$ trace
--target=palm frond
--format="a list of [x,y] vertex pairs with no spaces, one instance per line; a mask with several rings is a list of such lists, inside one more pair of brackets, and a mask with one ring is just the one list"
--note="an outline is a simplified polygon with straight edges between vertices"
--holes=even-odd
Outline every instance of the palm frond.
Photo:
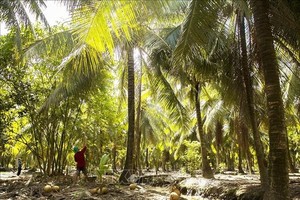
[[152,91],[154,91],[154,93],[159,102],[160,102],[167,107],[166,108],[171,112],[171,119],[172,119],[177,123],[181,125],[182,125],[183,129],[185,130],[189,129],[188,125],[189,119],[187,115],[186,110],[174,92],[174,90],[168,81],[163,74],[159,66],[154,69],[154,70],[149,71],[151,70],[146,71],[147,74],[152,84],[151,85]]
[[181,22],[184,15],[184,11],[188,5],[188,1],[184,0],[175,1],[173,0],[160,0],[152,1],[146,0],[142,0],[135,6],[137,6],[135,12],[136,12],[136,16],[138,16],[139,21],[143,22],[147,21],[151,21],[153,22],[149,26],[155,30],[160,29],[162,24],[169,26],[174,26],[174,24],[177,24]]
[[216,122],[221,121],[224,117],[227,111],[225,107],[224,109],[224,103],[222,100],[216,99],[212,99],[206,102],[207,105],[203,106],[207,109],[205,109],[205,117],[206,119],[203,125],[207,133],[210,127],[211,128],[212,128]]
[[193,0],[190,4],[188,10],[186,18],[182,26],[182,34],[180,39],[174,52],[173,59],[174,57],[174,63],[188,65],[196,59],[207,59],[210,52],[215,43],[216,38],[218,38],[218,29],[219,25],[218,18],[218,11],[220,7],[220,1],[215,0],[213,1],[203,0],[201,1],[197,0]]
[[14,5],[11,4],[12,2],[8,0],[3,0],[5,1],[0,1],[0,11],[1,9],[0,15],[0,19],[3,20],[8,27],[8,28],[13,29],[16,31],[16,36],[15,38],[18,50],[21,52],[21,29],[14,10]]
[[41,8],[46,7],[45,1],[43,0],[22,0],[29,9],[29,12],[34,14],[36,19],[37,20],[41,20],[41,21],[46,27],[50,29],[50,26]]
[[300,20],[299,15],[297,18],[297,15],[291,6],[288,2],[284,1],[274,1],[273,3],[272,1],[270,12],[271,10],[271,16],[270,20],[272,24],[273,30],[274,35],[282,40],[283,40],[295,49],[299,49],[300,47]]
[[88,6],[83,6],[76,10],[73,14],[73,24],[75,28],[74,31],[78,37],[78,40],[89,45],[102,52],[108,51],[113,54],[116,41],[114,39],[120,39],[124,36],[130,40],[131,38],[131,29],[136,27],[136,18],[134,10],[137,1],[100,1],[92,3]]
[[143,137],[145,141],[149,141],[153,144],[155,145],[159,140],[159,139],[156,133],[158,132],[154,131],[159,129],[158,126],[153,119],[157,119],[157,114],[154,118],[148,111],[147,113],[147,109],[142,109],[141,114],[141,129],[143,136]]
[[48,98],[44,104],[41,110],[49,108],[51,105],[55,105],[69,96],[79,96],[79,94],[83,94],[89,91],[92,86],[94,80],[102,77],[101,72],[105,65],[105,61],[103,59],[103,55],[93,48],[87,45],[81,45],[67,56],[58,67],[58,69],[63,71],[63,76],[62,80],[60,84]]
[[299,99],[300,95],[300,82],[299,73],[294,73],[296,74],[292,74],[288,85],[287,92],[287,104],[293,104]]
[[[32,23],[28,14],[25,8],[26,4],[24,5],[22,1],[18,0],[16,1],[15,2],[14,7],[14,11],[17,15],[20,20],[25,26],[26,27],[30,26],[29,27],[32,33],[34,33],[34,29]],[[28,2],[23,2],[26,3]]]
[[65,31],[61,31],[53,34],[45,38],[37,40],[32,44],[24,50],[24,55],[29,58],[34,58],[47,56],[51,55],[56,57],[60,57],[68,54],[73,48],[75,44],[74,38],[73,37],[70,31],[66,30]]
[[14,29],[16,32],[16,42],[19,52],[21,52],[21,33],[20,35],[21,29],[21,25],[25,25],[25,28],[29,27],[34,34],[34,30],[28,13],[26,9],[27,7],[31,13],[36,14],[37,19],[41,19],[44,24],[49,27],[49,26],[45,17],[42,12],[41,7],[46,5],[45,4],[43,0],[34,1],[36,0],[16,0],[12,1],[8,0],[4,0],[0,1],[0,18],[2,22],[3,20],[9,29]]
[[72,11],[79,8],[79,7],[91,4],[94,0],[58,0],[56,1],[65,6],[66,6],[67,9],[71,11]]

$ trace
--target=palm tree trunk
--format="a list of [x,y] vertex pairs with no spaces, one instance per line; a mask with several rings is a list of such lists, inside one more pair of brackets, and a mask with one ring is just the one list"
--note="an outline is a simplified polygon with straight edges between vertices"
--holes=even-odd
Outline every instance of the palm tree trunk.
[[219,172],[220,172],[219,166],[221,159],[220,151],[223,143],[223,124],[218,120],[216,124],[215,130],[216,140],[215,138],[216,144],[216,173]]
[[298,171],[295,166],[292,159],[290,150],[288,150],[288,154],[289,168],[291,173],[297,173]]
[[258,163],[261,184],[264,189],[268,189],[268,180],[267,167],[265,164],[265,157],[263,147],[257,126],[257,119],[255,113],[254,107],[253,92],[252,80],[250,76],[250,72],[248,64],[248,59],[246,45],[246,39],[245,30],[244,19],[244,15],[240,16],[238,14],[239,22],[240,38],[241,40],[240,45],[241,43],[241,48],[242,56],[241,61],[243,78],[246,91],[247,105],[250,118],[253,135],[254,141],[254,145],[256,153],[256,155]]
[[141,100],[142,76],[142,68],[141,66],[139,77],[138,94],[138,103],[137,108],[136,125],[136,159],[136,169],[137,169],[140,174],[141,172],[140,156],[140,152],[141,134],[140,122],[141,116]]
[[63,152],[64,154],[63,148],[65,140],[67,130],[67,126],[69,119],[68,113],[69,111],[69,98],[67,98],[67,103],[66,101],[65,109],[63,111],[64,114],[63,119],[63,129],[61,135],[60,142],[57,154],[58,168],[58,173],[63,173]]
[[240,145],[238,148],[238,172],[242,174],[244,174],[244,172],[242,164],[242,151]]
[[284,110],[279,79],[278,64],[276,59],[276,55],[274,47],[272,34],[268,16],[269,2],[266,0],[252,0],[250,1],[254,17],[254,23],[256,38],[259,59],[263,70],[266,88],[267,104],[269,124],[269,140],[270,144],[269,163],[269,174],[270,178],[269,183],[270,187],[266,194],[266,199],[278,200],[289,199],[289,187],[288,164],[287,130],[285,124]]
[[230,147],[228,152],[228,148],[227,150],[228,154],[227,152],[227,170],[230,171],[235,171],[234,162],[234,155],[236,154],[235,149],[236,138],[234,136],[234,120],[231,118],[229,122],[229,135],[233,136],[232,137],[230,141],[229,139],[230,143]]
[[145,162],[147,171],[149,171],[149,151],[147,147],[146,150],[145,155],[146,153],[145,158]]
[[4,158],[3,154],[5,151],[5,144],[4,140],[2,136],[3,134],[1,129],[0,132],[0,143],[1,141],[0,150],[0,166],[3,167],[4,167],[5,163],[4,162]]
[[[253,164],[252,159],[252,155],[249,148],[249,133],[248,128],[240,118],[239,123],[240,123],[239,126],[240,126],[241,138],[242,149],[244,150],[244,154],[246,158],[248,171],[249,174],[253,174],[254,172],[252,168]],[[240,117],[241,119],[241,116]]]
[[207,157],[207,153],[206,144],[204,138],[203,125],[201,115],[200,102],[199,98],[201,90],[200,86],[201,87],[199,82],[196,82],[195,87],[195,103],[197,118],[197,124],[200,140],[201,147],[202,165],[202,174],[204,178],[214,178],[213,172],[211,168]]
[[124,169],[121,174],[119,180],[120,183],[129,183],[129,182],[128,178],[133,174],[134,162],[134,139],[135,119],[135,104],[134,100],[135,94],[134,89],[135,91],[134,80],[134,67],[133,48],[129,46],[128,53],[128,127],[127,148],[125,164]]
[[113,172],[117,172],[116,160],[117,154],[117,147],[115,143],[113,144],[112,153],[112,168]]
[[242,122],[241,116],[239,116],[239,117],[235,119],[237,135],[237,139],[239,148],[241,151],[241,156],[245,158],[246,159],[248,172],[250,174],[252,174],[252,164],[251,157],[252,157],[251,153],[249,149],[249,139],[248,135],[249,135],[248,131],[248,127]]

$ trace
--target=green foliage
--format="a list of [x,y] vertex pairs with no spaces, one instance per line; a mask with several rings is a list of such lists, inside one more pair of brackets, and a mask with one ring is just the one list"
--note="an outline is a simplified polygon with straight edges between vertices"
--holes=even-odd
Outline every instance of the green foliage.
[[196,170],[200,168],[201,158],[200,143],[196,141],[191,141],[193,142],[188,141],[184,141],[184,143],[183,143],[185,146],[186,147],[183,156],[179,159],[181,159],[184,164],[185,162],[185,167],[187,172],[191,173],[192,177],[194,175]]
[[100,162],[97,170],[97,174],[101,184],[102,182],[102,178],[105,173],[109,170],[109,168],[108,163],[107,165],[109,159],[109,155],[105,154],[101,156]]

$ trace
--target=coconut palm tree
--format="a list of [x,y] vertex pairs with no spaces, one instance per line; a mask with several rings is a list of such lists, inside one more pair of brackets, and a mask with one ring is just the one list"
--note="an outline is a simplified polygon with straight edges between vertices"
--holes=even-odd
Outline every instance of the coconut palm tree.
[[184,72],[193,85],[195,92],[195,106],[197,112],[198,130],[200,138],[201,148],[202,163],[203,177],[209,178],[213,177],[212,171],[208,161],[203,133],[202,120],[201,121],[199,98],[200,87],[204,82],[203,75],[200,73],[210,72],[210,74],[213,70],[212,64],[210,64],[210,57],[214,48],[222,43],[222,41],[216,42],[219,37],[220,39],[219,30],[220,26],[218,12],[223,1],[199,1],[195,0],[190,2],[185,21],[182,26],[182,32],[173,55],[176,66]]
[[253,134],[254,142],[259,169],[261,184],[263,188],[268,188],[268,176],[263,147],[260,137],[257,122],[257,117],[255,112],[254,99],[253,85],[253,81],[250,75],[252,70],[248,63],[248,57],[246,39],[245,15],[245,11],[238,8],[236,12],[237,14],[236,18],[237,22],[237,27],[239,32],[240,42],[239,40],[240,49],[239,47],[241,53],[239,54],[243,81],[244,89],[245,89],[246,99],[247,103],[246,103],[248,110],[250,122]]
[[126,158],[123,172],[120,176],[119,181],[122,183],[128,183],[129,178],[134,172],[134,167],[135,161],[132,159],[134,159],[135,145],[134,139],[135,121],[135,95],[134,72],[134,68],[133,47],[129,46],[127,51],[128,57],[127,63],[128,71],[128,124],[127,143],[127,147]]
[[263,70],[265,83],[266,87],[267,105],[269,125],[269,129],[270,151],[269,155],[270,187],[266,195],[267,199],[289,199],[289,187],[288,164],[287,129],[286,131],[284,112],[283,104],[279,79],[278,66],[275,49],[274,48],[270,22],[269,21],[269,1],[250,0],[253,13],[257,47],[260,64]]

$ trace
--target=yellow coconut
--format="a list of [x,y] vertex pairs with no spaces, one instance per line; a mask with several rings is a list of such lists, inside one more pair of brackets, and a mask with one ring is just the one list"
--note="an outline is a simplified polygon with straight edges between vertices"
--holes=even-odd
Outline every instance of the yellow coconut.
[[60,189],[60,187],[56,185],[55,185],[53,186],[52,187],[52,191],[58,192]]
[[179,200],[180,198],[180,196],[175,192],[171,192],[170,196],[170,200]]
[[103,187],[101,188],[103,189],[99,188],[98,193],[101,194],[107,194],[108,192],[108,188],[107,187]]
[[92,188],[94,189],[89,189],[89,191],[92,195],[97,193],[98,192],[98,188]]
[[51,192],[52,190],[52,189],[51,185],[48,185],[44,186],[44,191],[47,192]]
[[135,183],[133,183],[129,185],[130,190],[135,190],[137,188],[137,184]]
[[178,193],[177,194],[180,198],[181,193],[179,189],[178,188],[174,188],[172,192]]
[[103,195],[104,194],[108,193],[108,188],[107,187],[103,187],[102,190]]

